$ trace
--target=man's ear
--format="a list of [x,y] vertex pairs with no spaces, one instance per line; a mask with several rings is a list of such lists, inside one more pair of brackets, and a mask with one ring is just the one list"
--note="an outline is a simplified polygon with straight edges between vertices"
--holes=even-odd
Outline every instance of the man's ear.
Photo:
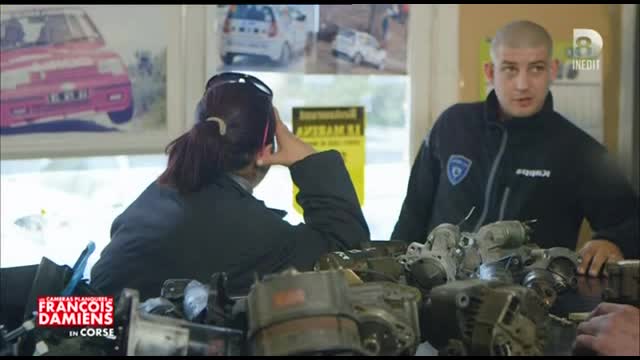
[[557,78],[558,73],[560,64],[560,61],[557,59],[553,59],[551,62],[550,67],[551,65],[550,71],[551,69],[551,81],[555,81]]
[[494,66],[492,62],[485,62],[484,65],[484,70],[485,76],[487,80],[491,85],[492,86],[494,86]]

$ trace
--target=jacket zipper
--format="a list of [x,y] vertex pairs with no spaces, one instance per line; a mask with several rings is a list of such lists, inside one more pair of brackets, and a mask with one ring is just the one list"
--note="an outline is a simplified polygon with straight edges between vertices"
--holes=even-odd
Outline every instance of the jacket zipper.
[[497,155],[494,160],[485,191],[485,195],[483,211],[475,227],[474,232],[477,232],[480,227],[483,223],[486,217],[488,211],[490,199],[491,192],[493,187],[493,184],[498,165],[502,157],[505,150],[508,136],[507,131],[501,125],[497,125],[502,131],[502,135],[501,144]]
[[500,221],[504,220],[504,215],[508,198],[510,192],[510,188],[508,187],[507,187],[504,192],[500,209],[499,220]]

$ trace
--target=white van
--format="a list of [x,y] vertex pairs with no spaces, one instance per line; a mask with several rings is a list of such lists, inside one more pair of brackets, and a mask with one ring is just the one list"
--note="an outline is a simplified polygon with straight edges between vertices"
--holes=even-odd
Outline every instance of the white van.
[[365,63],[371,64],[381,70],[384,69],[386,55],[386,51],[382,49],[377,40],[370,34],[352,29],[347,28],[343,28],[338,31],[335,39],[332,44],[332,54],[335,56],[343,55],[347,57],[354,63],[359,65]]
[[221,31],[220,52],[224,64],[231,65],[236,55],[262,56],[283,65],[288,64],[295,54],[303,54],[308,37],[307,32],[307,16],[294,7],[286,5],[229,5]]

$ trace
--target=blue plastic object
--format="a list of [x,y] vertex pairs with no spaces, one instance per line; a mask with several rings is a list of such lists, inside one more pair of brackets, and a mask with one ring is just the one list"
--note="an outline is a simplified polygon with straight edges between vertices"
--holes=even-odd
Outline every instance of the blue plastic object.
[[88,259],[95,249],[95,243],[92,241],[90,241],[86,248],[83,251],[78,259],[74,265],[71,279],[61,294],[63,296],[70,296],[73,292],[80,281],[84,273],[87,263]]

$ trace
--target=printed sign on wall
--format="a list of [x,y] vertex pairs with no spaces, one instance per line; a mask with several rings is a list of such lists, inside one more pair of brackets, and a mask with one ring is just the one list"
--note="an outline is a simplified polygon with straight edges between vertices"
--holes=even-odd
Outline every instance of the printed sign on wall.
[[[335,150],[340,152],[344,160],[357,194],[361,207],[364,203],[365,142],[365,107],[294,107],[292,119],[294,134],[312,146],[318,151]],[[294,206],[298,212],[302,213],[301,207],[294,201]],[[294,200],[298,192],[298,188],[294,186]]]

